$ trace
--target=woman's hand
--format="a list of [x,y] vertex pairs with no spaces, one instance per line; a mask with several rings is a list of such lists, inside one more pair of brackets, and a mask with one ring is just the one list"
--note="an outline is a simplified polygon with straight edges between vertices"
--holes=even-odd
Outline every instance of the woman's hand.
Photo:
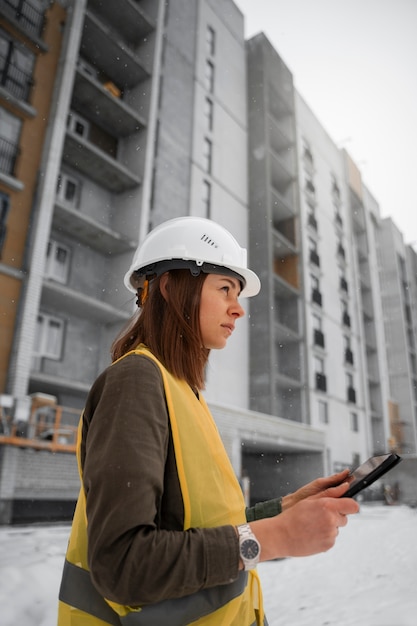
[[[342,498],[350,483],[345,482],[336,486],[330,486],[337,482],[336,476],[347,476],[348,472],[343,472],[328,479],[319,479],[318,486],[307,490],[308,496],[303,498],[281,514],[274,517],[261,519],[250,523],[252,529],[261,544],[261,561],[293,556],[305,556],[315,554],[329,550],[334,544],[340,528],[346,525],[348,520],[348,515],[358,513],[359,505],[353,498]],[[318,481],[313,481],[313,486]]]
[[[287,495],[282,498],[282,512],[293,506],[297,503],[307,498],[316,497],[339,497],[339,490],[335,496],[334,488],[346,482],[348,485],[350,470],[346,469],[329,477],[324,477],[316,479],[297,490],[293,493]],[[348,487],[347,485],[345,491],[346,491]]]

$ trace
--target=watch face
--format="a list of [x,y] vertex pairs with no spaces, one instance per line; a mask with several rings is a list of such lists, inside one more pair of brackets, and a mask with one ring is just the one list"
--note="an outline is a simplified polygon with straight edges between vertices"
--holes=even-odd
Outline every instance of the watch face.
[[260,550],[259,545],[255,540],[249,538],[243,541],[241,545],[241,554],[243,558],[251,560],[255,559],[259,554]]

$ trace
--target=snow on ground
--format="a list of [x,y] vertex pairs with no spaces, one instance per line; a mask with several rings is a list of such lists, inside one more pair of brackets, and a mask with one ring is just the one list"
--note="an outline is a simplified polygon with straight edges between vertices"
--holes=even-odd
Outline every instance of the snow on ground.
[[[351,517],[347,527],[342,528],[335,547],[326,553],[311,557],[288,559],[260,564],[259,571],[263,586],[266,612],[271,626],[417,626],[417,511],[406,507],[387,507],[380,505],[362,505],[360,514]],[[69,532],[69,525],[34,525],[22,527],[0,527],[0,626],[56,626],[57,597],[63,560]]]

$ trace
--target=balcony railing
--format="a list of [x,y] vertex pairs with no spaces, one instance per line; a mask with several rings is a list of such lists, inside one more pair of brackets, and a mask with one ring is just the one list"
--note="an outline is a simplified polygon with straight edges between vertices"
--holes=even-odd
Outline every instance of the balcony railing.
[[29,100],[31,90],[33,83],[32,75],[24,71],[12,63],[7,63],[7,59],[2,55],[0,53],[0,86],[3,87],[18,99],[28,102]]
[[14,18],[24,30],[28,32],[29,34],[37,37],[41,36],[45,21],[45,16],[44,12],[27,0],[3,0],[3,3],[8,14],[12,14]]
[[0,136],[0,171],[9,175],[14,176],[17,160],[20,152],[19,147],[17,144],[11,142],[5,138]]
[[0,439],[0,445],[9,445],[27,448],[74,453],[76,449],[77,434],[80,411],[70,408],[57,405],[46,405],[33,410],[28,421],[16,422],[5,417],[1,420]]

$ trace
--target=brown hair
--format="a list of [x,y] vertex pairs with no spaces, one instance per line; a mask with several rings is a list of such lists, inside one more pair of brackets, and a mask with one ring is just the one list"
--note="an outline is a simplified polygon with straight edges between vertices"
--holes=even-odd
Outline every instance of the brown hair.
[[160,285],[161,277],[155,278],[150,285],[149,294],[140,311],[134,315],[132,319],[115,340],[111,348],[112,361],[116,360],[143,342],[151,351],[175,377],[185,380],[195,390],[204,389],[204,371],[210,351],[203,347],[199,321],[201,293],[206,274],[202,273],[196,277],[192,276],[189,270],[170,270],[166,288],[168,296],[166,301],[161,292]]

